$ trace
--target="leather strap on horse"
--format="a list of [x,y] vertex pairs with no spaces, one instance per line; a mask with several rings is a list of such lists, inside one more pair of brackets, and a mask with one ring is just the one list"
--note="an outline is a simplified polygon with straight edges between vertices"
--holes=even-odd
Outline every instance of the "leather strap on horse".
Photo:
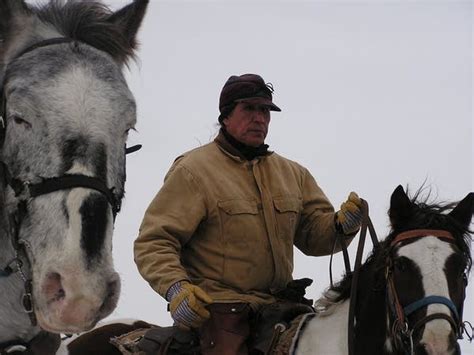
[[343,233],[337,230],[337,227],[336,230],[336,237],[334,241],[332,251],[330,256],[329,267],[330,286],[331,288],[335,285],[333,285],[332,264],[333,260],[333,256],[335,253],[336,248],[336,244],[339,243],[340,246],[343,253],[343,257],[345,268],[346,275],[351,273],[351,269],[350,260],[347,248],[347,245],[345,241],[346,237]]
[[377,248],[379,244],[376,233],[369,215],[369,210],[368,203],[362,199],[362,220],[359,241],[353,273],[352,276],[351,290],[348,320],[348,345],[349,355],[355,355],[355,349],[354,343],[355,339],[355,308],[357,300],[357,288],[360,271],[362,263],[363,252],[367,233],[367,229],[368,229],[374,248]]
[[6,343],[0,344],[0,355],[38,355],[55,354],[58,349],[59,349],[61,340],[59,334],[53,334],[48,332],[42,331],[35,337],[27,343],[19,341],[14,341]]

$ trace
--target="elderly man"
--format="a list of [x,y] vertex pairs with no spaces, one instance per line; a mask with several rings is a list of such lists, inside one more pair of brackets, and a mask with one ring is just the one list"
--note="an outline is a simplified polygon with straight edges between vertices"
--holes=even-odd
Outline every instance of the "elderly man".
[[276,302],[279,294],[292,280],[294,245],[307,255],[317,256],[331,254],[337,230],[347,236],[347,244],[360,227],[360,199],[353,192],[337,213],[307,169],[269,150],[264,142],[268,132],[271,111],[282,111],[272,101],[273,87],[255,73],[229,77],[222,90],[219,103],[221,129],[214,141],[184,154],[177,158],[166,176],[164,184],[146,211],[135,246],[135,260],[141,274],[150,284],[153,289],[170,302],[171,315],[177,325],[199,330],[202,354],[248,354],[247,341],[250,332],[249,323],[255,311],[264,305]]

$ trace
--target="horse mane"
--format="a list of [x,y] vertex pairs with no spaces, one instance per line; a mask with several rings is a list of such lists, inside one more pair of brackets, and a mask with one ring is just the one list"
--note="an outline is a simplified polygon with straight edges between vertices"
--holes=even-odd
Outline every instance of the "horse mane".
[[107,6],[99,2],[93,1],[87,1],[69,0],[65,2],[62,0],[53,0],[48,3],[31,9],[43,23],[51,24],[54,28],[64,36],[87,44],[93,47],[109,54],[114,58],[119,58],[119,62],[126,63],[128,58],[135,59],[134,52],[138,45],[134,38],[128,38],[123,33],[118,23],[110,20],[113,13]]
[[[472,258],[469,245],[472,239],[471,235],[472,231],[462,226],[448,214],[458,203],[430,203],[430,190],[422,199],[421,194],[424,190],[423,186],[414,195],[410,200],[416,207],[410,221],[401,228],[394,229],[393,226],[389,235],[380,243],[378,248],[374,248],[369,254],[366,260],[361,267],[361,273],[369,271],[374,272],[374,287],[378,288],[385,284],[384,272],[385,272],[386,261],[389,255],[391,241],[399,234],[406,231],[414,229],[432,229],[447,230],[452,234],[456,241],[456,245],[460,250],[466,262],[466,272],[469,273],[472,266]],[[316,302],[324,308],[350,298],[352,278],[352,272],[344,275],[343,279],[332,287],[328,288],[323,294],[321,299]]]

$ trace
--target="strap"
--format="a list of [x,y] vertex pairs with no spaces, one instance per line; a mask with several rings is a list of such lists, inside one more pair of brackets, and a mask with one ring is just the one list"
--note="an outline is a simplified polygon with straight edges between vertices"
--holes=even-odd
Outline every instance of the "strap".
[[131,147],[126,147],[125,152],[127,155],[135,152],[141,149],[142,147],[142,145],[140,144],[136,144],[138,145],[135,145]]
[[445,230],[418,229],[414,230],[410,230],[399,234],[392,240],[391,245],[392,247],[398,243],[402,241],[408,240],[410,239],[428,236],[433,236],[447,240],[445,241],[450,241],[454,242],[455,240],[451,233]]
[[329,267],[330,287],[332,288],[334,286],[333,281],[333,275],[332,271],[333,257],[335,253],[336,247],[336,245],[339,241],[339,244],[343,253],[343,258],[345,267],[345,271],[348,276],[351,272],[352,268],[351,267],[350,260],[348,252],[346,243],[344,241],[345,237],[343,233],[337,230],[337,227],[336,229],[336,236],[333,243],[333,247],[330,256]]
[[106,196],[114,211],[114,214],[118,213],[120,209],[120,205],[113,193],[102,181],[96,178],[83,175],[65,175],[63,176],[44,179],[41,183],[28,185],[29,193],[31,197],[35,197],[64,189],[68,189],[78,187],[90,188],[102,193]]
[[55,354],[58,349],[59,349],[61,340],[59,335],[51,333],[45,331],[41,331],[41,332],[28,342],[26,342],[19,340],[15,340],[3,343],[0,344],[0,355],[19,354]]
[[14,57],[12,61],[17,59],[29,52],[33,51],[36,49],[52,45],[74,42],[77,41],[71,38],[61,37],[57,37],[59,38],[53,38],[44,40],[34,44],[26,48]]
[[368,230],[371,237],[374,248],[377,248],[379,244],[375,230],[369,216],[369,207],[367,201],[361,199],[362,205],[361,209],[362,213],[362,220],[359,241],[352,278],[350,300],[348,316],[348,343],[349,355],[355,355],[355,348],[354,344],[355,340],[355,310],[357,299],[357,287],[362,261],[363,253],[367,231]]
[[444,313],[435,313],[427,316],[417,321],[414,325],[411,332],[415,332],[418,328],[427,323],[433,320],[438,319],[443,319],[449,322],[453,330],[454,330],[458,337],[460,337],[460,332],[461,332],[459,324],[456,324],[456,320],[455,322],[452,317]]
[[431,304],[442,304],[448,307],[454,316],[456,321],[460,320],[457,308],[451,300],[445,297],[441,296],[428,296],[414,302],[404,307],[405,316],[408,316],[419,309],[427,306]]

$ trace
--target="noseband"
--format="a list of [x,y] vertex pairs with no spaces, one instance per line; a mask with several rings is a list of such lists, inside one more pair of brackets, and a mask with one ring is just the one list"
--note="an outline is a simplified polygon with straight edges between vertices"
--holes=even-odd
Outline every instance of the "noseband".
[[[409,349],[409,354],[413,354],[413,343],[412,339],[413,333],[430,321],[437,319],[443,319],[449,322],[458,339],[462,338],[463,325],[462,316],[462,304],[460,310],[450,299],[443,296],[428,296],[418,300],[406,306],[401,306],[393,278],[393,260],[389,257],[386,270],[387,290],[388,303],[394,320],[392,326],[392,337],[397,348]],[[395,237],[390,245],[392,249],[403,242],[430,236],[436,237],[445,242],[451,243],[455,243],[455,239],[450,232],[443,230],[424,230],[411,230],[400,234]],[[410,327],[408,323],[408,317],[416,311],[429,306],[431,304],[441,304],[447,306],[450,311],[450,315],[443,313],[436,313],[425,316]],[[463,295],[467,284],[467,278],[464,274],[465,285],[463,291]]]
[[[80,174],[66,174],[62,176],[48,178],[44,178],[38,183],[31,183],[11,176],[8,167],[4,162],[0,160],[0,177],[3,177],[2,185],[11,187],[18,201],[16,211],[10,215],[10,233],[15,254],[14,258],[2,270],[0,267],[0,277],[7,277],[18,272],[24,283],[25,292],[22,298],[24,310],[29,315],[32,326],[36,326],[37,322],[34,310],[34,305],[32,293],[32,279],[27,277],[23,269],[25,259],[31,268],[31,263],[28,253],[29,246],[26,241],[22,240],[19,235],[22,221],[27,214],[27,204],[36,197],[62,190],[66,190],[79,187],[94,190],[102,194],[107,200],[111,207],[114,220],[121,208],[121,197],[114,192],[114,187],[110,188],[101,180],[97,178]],[[4,88],[6,84],[5,80],[0,87],[0,148],[3,147],[7,126],[7,100]],[[60,37],[42,41],[27,48],[14,57],[13,61],[30,52],[43,47],[60,44],[77,42],[73,39]],[[125,154],[133,153],[142,147],[138,145],[125,149]]]

